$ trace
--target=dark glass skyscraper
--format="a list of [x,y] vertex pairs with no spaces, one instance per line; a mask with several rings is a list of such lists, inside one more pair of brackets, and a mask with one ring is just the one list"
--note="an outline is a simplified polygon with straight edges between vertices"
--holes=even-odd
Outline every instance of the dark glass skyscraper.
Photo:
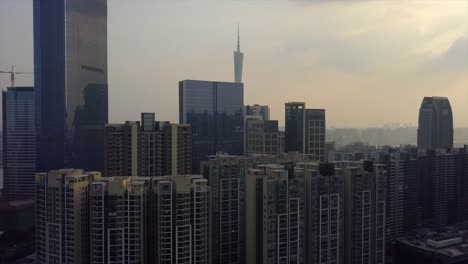
[[67,167],[77,167],[89,170],[101,170],[103,166],[103,155],[102,151],[104,126],[108,120],[107,53],[107,0],[33,0],[34,20],[34,48],[35,84],[37,112],[36,116],[38,135],[38,170],[45,171]]
[[447,97],[425,97],[421,105],[419,115],[418,138],[418,148],[423,149],[452,148],[453,146],[453,119],[451,106]]
[[285,146],[285,151],[288,152],[294,151],[297,152],[304,153],[305,149],[305,102],[290,102],[285,104],[285,135],[286,139]]
[[243,96],[243,83],[217,82],[189,80],[179,81],[179,123],[184,124],[190,124],[192,128],[192,169],[194,173],[198,173],[200,169],[200,161],[207,159],[209,155],[213,155],[219,152],[225,152],[234,155],[243,155],[243,146],[244,124],[243,109],[244,105]]
[[3,135],[3,150],[4,190],[4,194],[6,198],[11,200],[30,199],[34,199],[35,195],[35,177],[34,179],[36,165],[35,130],[35,122],[34,91],[34,87],[19,87],[11,88],[11,87],[2,93]]

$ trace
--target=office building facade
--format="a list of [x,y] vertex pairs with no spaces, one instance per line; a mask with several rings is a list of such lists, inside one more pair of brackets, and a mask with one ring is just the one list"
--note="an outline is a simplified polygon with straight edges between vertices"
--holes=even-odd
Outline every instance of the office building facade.
[[325,109],[305,109],[305,153],[314,155],[317,161],[324,162],[325,160],[325,136],[326,132]]
[[305,102],[290,102],[285,104],[285,152],[296,152],[305,153]]
[[264,121],[270,120],[270,109],[268,105],[261,105],[255,104],[253,105],[249,105],[245,106],[245,115],[248,116],[261,116]]
[[39,173],[35,175],[36,190],[36,263],[89,263],[90,255],[89,238],[90,240],[89,189],[89,183],[100,178],[100,172],[85,172],[81,170],[69,169],[71,170],[57,170],[46,173]]
[[249,156],[255,154],[278,155],[283,152],[279,149],[280,144],[279,140],[278,121],[274,120],[247,120],[245,129],[246,131],[246,155]]
[[210,246],[210,263],[217,263],[236,264],[245,263],[245,210],[245,199],[244,201],[246,172],[249,162],[245,157],[219,154],[210,157],[208,161],[202,162],[201,169],[202,174],[208,181],[211,189],[210,194],[210,221],[211,225]]
[[33,0],[34,26],[34,82],[36,98],[37,145],[38,149],[37,162],[38,170],[45,171],[67,167],[79,167],[88,170],[103,170],[103,158],[102,151],[104,126],[108,121],[107,50],[107,0],[53,0]]
[[325,109],[305,109],[305,102],[290,102],[285,104],[285,151],[288,152],[293,151],[302,153],[315,155],[317,161],[324,162],[325,160],[325,130],[326,128]]
[[244,155],[244,144],[243,83],[216,82],[206,81],[184,80],[179,83],[179,124],[191,124],[192,132],[192,171],[197,174],[200,170],[200,161],[205,160],[211,155],[215,155],[218,152],[224,152],[234,155]]
[[2,92],[3,136],[3,174],[4,197],[9,200],[13,200],[34,199],[35,195],[36,152],[35,107],[34,87],[11,87]]
[[453,119],[451,106],[448,98],[444,97],[424,97],[419,112],[418,137],[418,148],[423,149],[453,148]]

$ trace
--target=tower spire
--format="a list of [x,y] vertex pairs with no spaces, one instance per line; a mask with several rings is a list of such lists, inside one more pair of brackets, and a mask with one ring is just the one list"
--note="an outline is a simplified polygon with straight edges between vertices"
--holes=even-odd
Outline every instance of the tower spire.
[[237,43],[237,51],[240,52],[240,33],[239,26],[238,24],[238,28]]

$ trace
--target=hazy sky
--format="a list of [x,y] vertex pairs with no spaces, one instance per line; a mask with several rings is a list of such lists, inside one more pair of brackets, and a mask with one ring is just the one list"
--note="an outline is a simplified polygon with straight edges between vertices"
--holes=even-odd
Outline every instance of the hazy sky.
[[[387,123],[417,124],[418,108],[424,96],[449,96],[454,113],[455,126],[468,126],[468,0],[412,1],[389,0],[385,1],[265,0],[108,0],[108,37],[110,122],[138,119],[141,111],[156,112],[158,119],[178,122],[178,80],[194,79],[233,81],[233,52],[236,44],[237,23],[241,25],[241,48],[245,54],[244,62],[245,104],[270,104],[273,119],[284,120],[284,101],[305,101],[310,108],[325,108],[327,112],[327,126],[344,127],[382,126]],[[18,70],[33,71],[32,12],[32,0],[0,0],[0,70],[14,63]],[[32,85],[32,76],[18,77],[17,85]],[[4,87],[9,84],[9,76],[0,76],[0,85]]]

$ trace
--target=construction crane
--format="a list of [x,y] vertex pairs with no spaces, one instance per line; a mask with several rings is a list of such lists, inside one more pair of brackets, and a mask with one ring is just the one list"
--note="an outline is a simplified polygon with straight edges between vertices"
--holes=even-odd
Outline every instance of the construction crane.
[[32,72],[16,72],[13,65],[12,67],[11,65],[11,71],[0,71],[0,73],[5,73],[10,74],[11,82],[11,87],[15,87],[15,78],[16,80],[15,75],[18,74],[32,74]]

